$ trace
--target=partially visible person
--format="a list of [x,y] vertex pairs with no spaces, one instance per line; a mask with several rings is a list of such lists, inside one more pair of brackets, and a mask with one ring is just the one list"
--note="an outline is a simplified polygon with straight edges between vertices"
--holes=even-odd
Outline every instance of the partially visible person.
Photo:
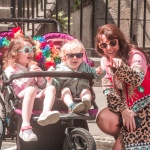
[[[12,86],[17,97],[23,99],[22,110],[22,123],[19,135],[23,140],[27,142],[30,141],[37,141],[37,137],[35,133],[34,133],[30,124],[30,120],[32,112],[34,102],[35,98],[44,98],[43,106],[43,110],[37,122],[39,125],[44,126],[50,124],[56,123],[59,120],[60,116],[58,111],[51,111],[55,98],[56,88],[52,85],[50,85],[45,88],[47,82],[46,81],[43,77],[39,77],[35,78],[24,78],[16,79],[12,82]],[[35,71],[43,71],[35,64],[37,63],[33,63],[35,52],[36,54],[36,46],[34,42],[31,38],[22,36],[19,36],[11,40],[7,53],[4,55],[3,60],[3,68],[8,78],[13,74],[20,73],[25,73]]]
[[106,24],[98,28],[97,33],[95,39],[95,48],[97,53],[102,56],[101,63],[101,67],[106,70],[106,74],[102,81],[103,91],[107,99],[108,107],[100,111],[97,116],[96,121],[99,128],[104,132],[115,137],[116,141],[114,145],[113,150],[120,150],[124,149],[128,150],[143,149],[150,149],[150,87],[149,89],[150,81],[150,69],[149,65],[150,61],[148,55],[139,47],[129,43],[125,38],[123,33],[116,25],[112,24]]
[[[59,97],[61,97],[62,101],[68,106],[69,110],[69,112],[74,113],[87,113],[91,106],[91,99],[92,99],[89,82],[87,79],[71,78],[63,78],[59,77],[61,78],[54,78],[52,82],[53,86],[54,84],[57,90],[57,93],[60,93]],[[75,71],[90,73],[94,75],[94,78],[99,79],[100,79],[105,75],[105,71],[100,68],[102,67],[94,68],[93,68],[86,64],[83,60],[83,53],[84,48],[82,44],[79,41],[75,40],[71,40],[64,44],[61,49],[60,54],[62,61],[62,63],[57,65],[56,67],[56,71],[68,71],[77,72]],[[81,98],[81,102],[77,103],[74,103],[73,98],[78,96]],[[51,69],[52,68],[48,69],[51,70]]]

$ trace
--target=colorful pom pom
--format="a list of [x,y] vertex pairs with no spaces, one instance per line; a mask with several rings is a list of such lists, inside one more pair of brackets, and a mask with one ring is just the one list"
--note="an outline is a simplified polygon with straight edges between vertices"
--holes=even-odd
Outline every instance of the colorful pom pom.
[[44,65],[46,69],[47,69],[52,66],[54,67],[55,65],[60,63],[61,61],[60,57],[59,56],[59,50],[57,49],[56,48],[54,44],[52,43],[47,42],[44,37],[36,36],[38,37],[33,37],[33,39],[39,46],[41,50],[39,51],[41,52],[37,52],[35,57],[37,62],[42,65]]
[[6,39],[8,38],[0,38],[0,47],[4,47],[9,46],[10,42],[10,41]]

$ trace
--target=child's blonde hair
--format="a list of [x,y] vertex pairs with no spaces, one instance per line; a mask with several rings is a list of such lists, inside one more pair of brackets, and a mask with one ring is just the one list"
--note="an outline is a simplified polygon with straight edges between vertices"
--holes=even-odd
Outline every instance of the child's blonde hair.
[[27,37],[22,35],[18,36],[17,37],[12,39],[7,50],[3,56],[2,60],[3,64],[3,69],[4,69],[10,65],[12,65],[17,62],[18,56],[17,58],[18,54],[18,50],[22,47],[22,43],[24,42],[28,42],[32,44],[32,46],[36,46],[36,45],[32,38],[31,37]]
[[83,44],[81,43],[76,39],[66,42],[61,48],[60,51],[60,56],[63,61],[63,57],[64,59],[66,55],[66,51],[72,53],[72,52],[81,51],[83,52],[84,48]]

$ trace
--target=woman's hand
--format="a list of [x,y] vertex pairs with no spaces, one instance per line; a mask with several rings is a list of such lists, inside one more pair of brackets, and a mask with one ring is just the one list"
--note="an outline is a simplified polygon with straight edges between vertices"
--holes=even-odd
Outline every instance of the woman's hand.
[[96,73],[98,74],[102,74],[103,72],[102,68],[100,67],[102,66],[100,66],[96,68]]
[[122,114],[123,124],[125,127],[126,125],[127,130],[131,132],[136,129],[136,125],[135,122],[134,117],[136,114],[131,110],[127,108],[124,110],[123,110],[121,114]]
[[117,69],[117,68],[121,66],[122,62],[122,59],[117,58],[113,58],[111,57],[109,62],[110,63],[106,65],[109,67],[112,67]]

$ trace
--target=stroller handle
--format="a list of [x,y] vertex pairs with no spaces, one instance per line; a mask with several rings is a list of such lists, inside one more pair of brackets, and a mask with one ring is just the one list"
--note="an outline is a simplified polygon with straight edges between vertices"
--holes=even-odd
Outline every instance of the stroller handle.
[[13,22],[22,23],[48,23],[46,24],[50,23],[54,23],[56,25],[57,31],[57,32],[61,32],[61,28],[60,24],[56,19],[50,18],[39,19],[35,18],[0,18],[0,22],[9,22],[13,23],[11,22],[15,23]]
[[60,77],[75,78],[80,78],[89,80],[91,83],[94,78],[94,75],[90,73],[81,72],[77,72],[65,71],[67,72],[61,71],[44,71],[40,72],[40,71],[38,72],[34,72],[22,73],[18,73],[11,75],[9,79],[7,79],[3,80],[3,81],[4,84],[8,84],[12,82],[14,80],[19,78],[23,78],[38,77]]

